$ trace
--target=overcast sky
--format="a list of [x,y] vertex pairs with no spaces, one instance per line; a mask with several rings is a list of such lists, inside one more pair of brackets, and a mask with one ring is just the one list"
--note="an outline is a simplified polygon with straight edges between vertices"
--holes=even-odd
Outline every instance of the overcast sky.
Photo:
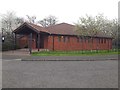
[[85,16],[86,14],[94,16],[98,14],[98,13],[102,13],[110,19],[117,18],[118,18],[118,1],[120,0],[1,0],[0,3],[0,14],[4,14],[8,11],[15,11],[17,16],[24,17],[26,17],[26,15],[35,16],[36,16],[38,20],[42,19],[50,15],[53,15],[57,17],[59,21],[59,22],[63,22],[72,23],[77,22],[77,21],[81,16]]

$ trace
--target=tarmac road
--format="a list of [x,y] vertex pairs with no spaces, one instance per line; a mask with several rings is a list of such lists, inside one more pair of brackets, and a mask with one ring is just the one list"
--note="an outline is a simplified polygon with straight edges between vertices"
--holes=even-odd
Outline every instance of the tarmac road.
[[98,61],[29,61],[11,60],[3,60],[2,65],[2,87],[5,88],[117,88],[118,86],[118,61],[116,60]]

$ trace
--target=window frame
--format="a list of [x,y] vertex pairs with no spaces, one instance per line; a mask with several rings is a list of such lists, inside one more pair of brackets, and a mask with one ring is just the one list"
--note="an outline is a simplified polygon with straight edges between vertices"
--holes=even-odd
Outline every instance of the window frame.
[[106,43],[106,39],[104,37],[104,43]]
[[65,44],[66,40],[66,36],[63,36],[63,41]]
[[103,38],[101,38],[101,42],[103,45],[104,40],[103,42]]
[[61,42],[61,36],[58,36],[58,42]]

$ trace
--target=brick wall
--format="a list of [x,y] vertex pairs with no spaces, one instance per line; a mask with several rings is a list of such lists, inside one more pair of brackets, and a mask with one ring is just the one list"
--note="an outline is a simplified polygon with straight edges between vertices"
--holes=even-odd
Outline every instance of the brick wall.
[[[86,50],[97,50],[97,49],[101,50],[105,50],[112,49],[112,39],[97,38],[93,38],[93,43],[88,41],[88,40],[87,38],[85,43],[85,39],[82,44],[82,41],[77,41],[77,37],[75,36],[71,36],[69,37],[69,41],[66,40],[64,43],[64,36],[62,37],[61,35],[61,41],[58,40],[58,36],[54,36],[54,46],[53,44],[53,36],[48,36],[48,48],[49,50],[53,50],[53,45],[54,47],[54,50],[66,50],[64,51],[71,50],[83,50],[81,49]],[[67,35],[66,37],[68,37]]]
[[[24,47],[28,46],[29,42],[29,35],[25,35],[17,40],[20,41],[18,43],[20,47],[20,48],[24,48]],[[36,35],[34,33],[32,36],[32,48],[35,49],[36,47],[36,38],[35,40]]]
[[22,37],[18,40],[19,42],[18,43],[20,47],[20,48],[24,48],[24,47],[28,46],[28,36],[27,35]]
[[[45,35],[44,38],[44,49],[55,50],[62,50],[66,51],[71,50],[97,50],[97,49],[101,50],[105,50],[112,49],[112,39],[106,39],[106,42],[105,40],[104,42],[105,38],[93,38],[93,43],[87,39],[82,42],[81,40],[77,39],[77,37],[75,36],[65,36],[65,38],[69,37],[69,40],[67,39],[66,38],[64,42],[64,36],[61,36],[61,41],[59,41],[59,37],[56,35],[54,35],[54,39],[53,41],[53,36],[51,35],[49,36]],[[21,48],[26,47],[24,46],[28,45],[28,37],[27,35],[23,37],[19,40],[19,44]],[[32,47],[34,50],[36,47],[36,34],[33,34]],[[54,46],[53,44],[54,41]]]

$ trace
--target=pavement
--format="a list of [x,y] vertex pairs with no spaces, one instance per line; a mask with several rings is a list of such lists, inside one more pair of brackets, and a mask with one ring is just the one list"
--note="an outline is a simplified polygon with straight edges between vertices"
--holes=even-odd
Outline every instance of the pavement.
[[30,56],[29,51],[28,49],[20,49],[16,50],[6,51],[2,52],[2,59],[5,60],[12,60],[25,58]]
[[101,60],[118,60],[118,55],[98,55],[100,56],[96,55],[98,56],[31,56],[21,59],[23,61],[95,61],[98,60],[96,61]]

